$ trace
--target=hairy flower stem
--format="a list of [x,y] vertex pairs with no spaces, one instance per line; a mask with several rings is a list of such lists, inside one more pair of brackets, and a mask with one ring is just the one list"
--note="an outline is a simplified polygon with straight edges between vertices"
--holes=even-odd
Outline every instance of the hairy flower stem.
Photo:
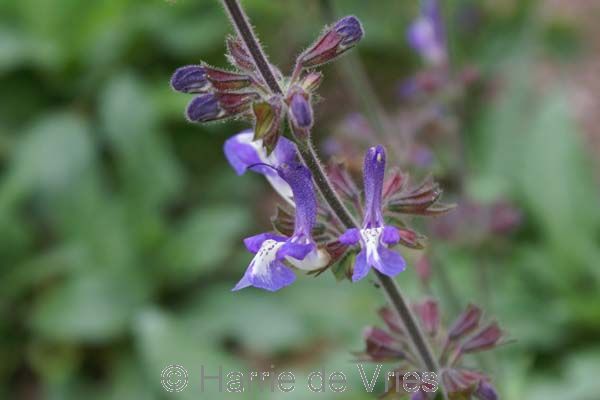
[[[435,373],[439,373],[439,365],[407,302],[402,295],[394,280],[387,276],[375,271],[376,275],[381,287],[385,292],[389,302],[402,321],[410,338],[415,351],[421,361],[423,368]],[[348,228],[357,228],[358,225],[337,194],[329,181],[317,156],[312,144],[309,139],[302,142],[297,140],[299,155],[311,172],[315,182],[321,194],[338,219]],[[254,59],[262,77],[274,93],[281,94],[283,93],[252,30],[247,17],[238,0],[222,0],[239,34],[251,55]]]

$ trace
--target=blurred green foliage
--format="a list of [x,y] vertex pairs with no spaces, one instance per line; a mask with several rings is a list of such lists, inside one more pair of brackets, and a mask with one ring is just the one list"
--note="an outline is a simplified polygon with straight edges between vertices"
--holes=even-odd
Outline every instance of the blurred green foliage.
[[[377,321],[374,310],[385,301],[371,284],[338,284],[328,273],[319,279],[305,277],[277,295],[250,290],[234,295],[230,291],[250,260],[239,239],[267,227],[272,198],[263,196],[268,186],[256,176],[235,177],[222,158],[221,143],[244,125],[239,122],[201,126],[188,125],[182,116],[187,97],[170,91],[168,80],[175,67],[203,60],[224,66],[224,35],[232,30],[217,1],[67,0],[8,0],[0,3],[0,392],[5,399],[122,399],[199,398],[199,366],[245,371],[272,365],[302,375],[319,368],[347,372],[353,391],[337,397],[347,399],[372,398],[363,391],[350,350],[361,350],[361,327]],[[493,376],[505,399],[598,399],[600,364],[600,270],[598,190],[578,126],[571,116],[560,82],[539,98],[531,88],[540,52],[562,58],[581,56],[570,44],[577,42],[576,29],[548,27],[536,20],[536,2],[527,1],[511,11],[496,16],[492,7],[478,36],[470,38],[453,31],[453,51],[458,63],[477,61],[487,74],[504,73],[506,82],[495,99],[472,110],[466,129],[470,191],[476,199],[512,198],[525,212],[524,225],[514,236],[478,252],[440,244],[444,264],[463,301],[483,301],[517,342],[493,353]],[[382,98],[391,99],[390,84],[406,76],[420,65],[402,38],[417,5],[407,1],[338,1],[339,12],[356,14],[364,21],[367,36],[359,51]],[[321,28],[318,1],[246,0],[246,6],[273,61],[285,68]],[[317,135],[323,135],[338,117],[354,110],[354,104],[327,106],[327,96],[336,96],[336,69],[329,68],[323,93],[326,112],[318,113]],[[172,363],[184,365],[192,375],[186,392],[170,396],[161,388],[160,370]],[[414,300],[421,295],[413,270],[398,278]],[[302,384],[292,394],[256,394],[256,398],[312,399]],[[489,293],[482,293],[477,271],[484,260],[488,265]],[[449,3],[450,15],[464,2],[456,0]],[[205,398],[230,398],[213,392]]]

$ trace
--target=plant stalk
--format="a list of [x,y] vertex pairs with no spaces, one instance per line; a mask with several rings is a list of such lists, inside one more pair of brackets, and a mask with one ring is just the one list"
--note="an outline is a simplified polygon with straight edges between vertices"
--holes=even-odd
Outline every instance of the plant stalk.
[[[431,372],[438,373],[440,369],[437,360],[434,356],[422,331],[406,300],[402,295],[395,281],[389,277],[375,270],[375,273],[381,287],[384,291],[389,302],[403,323],[410,338],[415,352],[421,361],[422,367]],[[318,158],[310,139],[298,144],[298,152],[300,157],[311,172],[315,182],[321,194],[335,215],[346,228],[359,228],[358,224],[342,202],[329,181]],[[251,55],[254,59],[263,79],[274,93],[282,94],[282,90],[273,74],[265,55],[256,37],[253,32],[248,19],[238,0],[222,0],[239,34]]]

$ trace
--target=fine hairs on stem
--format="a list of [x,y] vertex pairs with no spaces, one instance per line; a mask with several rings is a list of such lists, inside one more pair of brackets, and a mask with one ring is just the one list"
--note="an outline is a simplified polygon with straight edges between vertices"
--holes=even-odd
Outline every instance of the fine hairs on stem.
[[[391,278],[375,270],[376,277],[390,304],[401,320],[411,341],[412,346],[419,357],[423,368],[431,372],[438,373],[440,368],[437,360],[434,356],[422,331],[406,300],[401,293],[395,281]],[[264,80],[274,94],[281,94],[282,91],[273,73],[265,55],[253,31],[239,0],[222,0],[225,7],[239,35],[245,44],[259,71]],[[303,141],[297,141],[299,156],[310,171],[321,194],[335,215],[346,228],[358,228],[357,223],[341,201],[326,175],[319,161],[310,139]]]

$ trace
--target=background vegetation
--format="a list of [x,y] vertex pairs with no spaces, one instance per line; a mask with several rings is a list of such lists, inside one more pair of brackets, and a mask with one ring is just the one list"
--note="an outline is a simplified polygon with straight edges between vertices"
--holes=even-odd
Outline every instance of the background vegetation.
[[[362,349],[361,327],[378,321],[374,311],[385,300],[367,279],[359,284],[337,283],[330,273],[318,279],[304,277],[291,287],[274,295],[251,289],[233,295],[230,291],[250,260],[239,239],[267,228],[273,197],[264,181],[256,176],[236,177],[222,156],[222,141],[245,126],[241,121],[199,126],[186,123],[182,114],[188,97],[172,92],[167,83],[175,67],[203,60],[224,67],[224,36],[232,30],[217,0],[150,1],[142,0],[8,0],[0,3],[0,399],[199,399],[200,365],[232,371],[277,368],[303,376],[316,369],[346,372],[353,390],[338,398],[367,399],[350,351]],[[483,305],[517,341],[494,352],[486,362],[504,399],[554,399],[587,400],[598,399],[600,366],[600,214],[597,179],[599,152],[598,4],[591,1],[453,0],[445,5],[455,65],[475,64],[495,90],[467,105],[461,131],[465,145],[466,191],[477,201],[511,200],[521,212],[521,225],[508,236],[475,244],[470,241],[435,241],[436,254],[463,304],[471,300]],[[355,14],[364,21],[367,36],[357,49],[371,80],[390,113],[398,109],[395,86],[421,68],[422,61],[407,46],[404,30],[417,13],[417,1],[346,1],[335,2],[338,14]],[[245,4],[273,62],[288,69],[297,53],[313,39],[324,23],[317,0],[246,0]],[[316,124],[316,140],[339,128],[339,121],[360,108],[346,96],[350,83],[342,80],[336,67],[328,67]],[[184,393],[172,395],[161,389],[160,371],[170,363],[182,364],[191,372],[190,385]],[[415,301],[423,294],[413,267],[397,279]],[[441,298],[447,320],[455,316],[443,286],[433,277],[433,293]],[[312,399],[301,383],[293,393],[256,395],[261,398]],[[437,163],[434,174],[444,176],[444,163]],[[229,397],[215,393],[204,395],[212,399]]]

